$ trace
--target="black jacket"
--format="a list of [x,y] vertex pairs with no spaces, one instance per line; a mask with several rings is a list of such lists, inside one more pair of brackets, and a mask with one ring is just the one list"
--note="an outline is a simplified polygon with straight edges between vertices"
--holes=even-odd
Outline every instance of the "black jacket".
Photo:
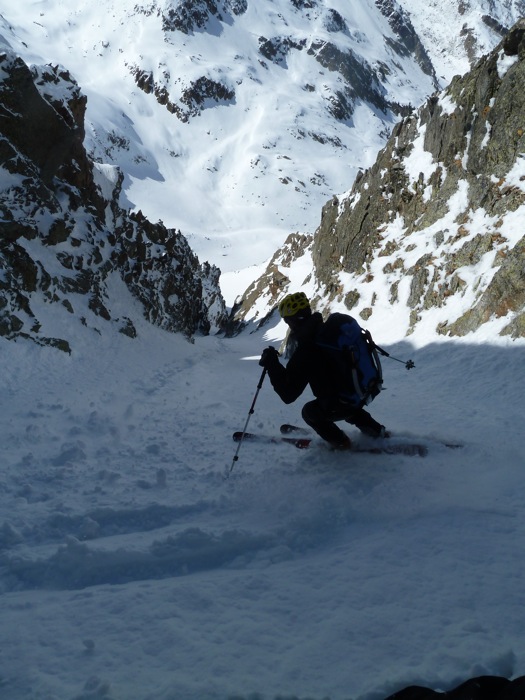
[[268,374],[273,387],[276,392],[285,403],[290,404],[298,398],[309,384],[314,396],[321,399],[330,399],[338,396],[338,385],[340,381],[334,368],[327,362],[323,349],[316,344],[316,338],[323,324],[323,320],[321,314],[317,312],[304,321],[300,331],[292,334],[289,342],[295,343],[296,347],[286,366],[281,365],[278,360],[268,368]]

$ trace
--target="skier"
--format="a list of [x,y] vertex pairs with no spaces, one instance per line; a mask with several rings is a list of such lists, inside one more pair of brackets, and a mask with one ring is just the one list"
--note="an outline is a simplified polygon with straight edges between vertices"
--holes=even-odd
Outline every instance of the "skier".
[[360,406],[344,401],[339,395],[340,379],[336,367],[328,361],[322,347],[316,343],[316,339],[323,325],[322,315],[318,312],[312,313],[309,301],[303,292],[286,295],[279,305],[279,313],[290,329],[289,343],[295,348],[286,366],[280,364],[278,351],[272,347],[265,348],[258,364],[267,370],[272,386],[281,399],[288,404],[294,402],[303,392],[308,384],[316,398],[303,406],[302,415],[305,422],[322,438],[334,448],[340,450],[351,449],[352,445],[350,438],[336,425],[336,421],[345,421],[355,426],[363,433],[373,438],[388,437],[385,427],[373,419],[371,415]]

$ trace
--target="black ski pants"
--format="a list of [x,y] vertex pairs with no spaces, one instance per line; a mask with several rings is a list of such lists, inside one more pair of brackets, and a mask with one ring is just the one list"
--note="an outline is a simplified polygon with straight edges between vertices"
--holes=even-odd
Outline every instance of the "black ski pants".
[[323,439],[333,444],[341,444],[347,437],[343,431],[336,425],[336,421],[345,421],[357,427],[361,432],[372,437],[380,437],[384,426],[374,420],[370,414],[362,408],[357,408],[338,399],[316,399],[303,405],[302,414],[303,420]]

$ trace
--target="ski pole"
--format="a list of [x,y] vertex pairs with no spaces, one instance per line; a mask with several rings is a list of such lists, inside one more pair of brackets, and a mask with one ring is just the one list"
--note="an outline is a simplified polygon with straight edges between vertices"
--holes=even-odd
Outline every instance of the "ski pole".
[[398,358],[394,357],[374,343],[374,348],[384,356],[401,363],[405,365],[406,369],[408,370],[415,367],[415,363],[411,360],[406,361]]
[[232,472],[234,466],[236,461],[238,461],[238,456],[248,425],[251,416],[254,412],[255,404],[259,393],[262,387],[264,379],[268,370],[265,368],[262,373],[258,384],[257,389],[252,402],[248,415],[243,429],[241,439],[238,444],[237,449],[233,458],[231,466],[228,474]]

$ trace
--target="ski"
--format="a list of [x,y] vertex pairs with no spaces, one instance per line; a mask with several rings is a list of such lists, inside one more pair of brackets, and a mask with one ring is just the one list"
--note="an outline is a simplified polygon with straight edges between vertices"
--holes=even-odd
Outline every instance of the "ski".
[[[297,435],[308,435],[310,431],[307,428],[290,424],[282,424],[280,427],[280,432],[284,435],[296,434]],[[463,447],[463,445],[458,443],[453,443],[442,441],[438,441],[439,444],[444,446],[450,449],[458,449]],[[387,450],[385,449],[381,449],[382,452]],[[402,447],[402,445],[398,445],[398,447]],[[423,449],[427,449],[426,447]]]
[[[348,452],[353,453],[382,454],[413,456],[425,457],[428,453],[428,449],[425,445],[417,444],[385,444],[374,446],[363,446],[353,443]],[[234,441],[238,442],[245,440],[263,443],[283,443],[292,445],[299,449],[305,449],[310,447],[312,442],[312,438],[305,438],[287,437],[283,435],[277,437],[251,433],[245,433],[238,431],[232,435]]]
[[303,427],[297,426],[290,424],[282,424],[280,427],[280,432],[283,434],[288,434],[292,433],[301,434],[308,434],[308,429]]
[[290,444],[300,449],[304,449],[310,446],[311,442],[311,438],[299,438],[279,436],[277,437],[263,435],[251,433],[244,433],[241,431],[237,431],[232,435],[234,442],[239,442],[243,440],[255,441],[267,443],[285,443]]

